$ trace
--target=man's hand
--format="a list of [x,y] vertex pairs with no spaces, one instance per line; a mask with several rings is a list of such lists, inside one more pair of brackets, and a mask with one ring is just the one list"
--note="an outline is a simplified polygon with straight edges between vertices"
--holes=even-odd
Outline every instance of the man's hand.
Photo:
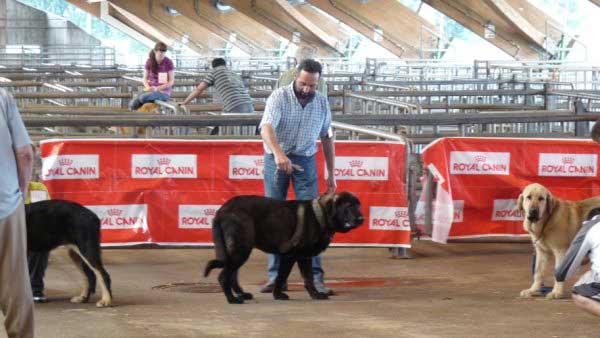
[[281,170],[285,172],[289,175],[291,174],[293,169],[291,160],[283,153],[276,155],[274,153],[274,159],[278,170]]
[[330,173],[326,179],[327,191],[328,195],[330,193],[335,193],[337,187],[334,175]]

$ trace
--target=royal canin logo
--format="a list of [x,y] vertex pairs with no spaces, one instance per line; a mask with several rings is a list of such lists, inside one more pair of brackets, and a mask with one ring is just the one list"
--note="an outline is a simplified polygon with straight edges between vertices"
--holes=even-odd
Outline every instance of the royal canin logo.
[[114,209],[108,209],[107,211],[107,215],[112,216],[119,216],[124,212],[120,209],[112,208]]
[[66,158],[62,158],[58,160],[60,166],[68,166],[72,165],[73,161],[72,159]]
[[255,161],[254,159],[254,164],[257,166],[263,166],[264,164],[264,159],[256,159]]
[[573,164],[575,162],[575,158],[573,157],[567,156],[562,158],[562,163],[567,164]]
[[395,217],[398,218],[400,218],[404,216],[404,213],[401,211],[396,211],[395,213]]
[[170,164],[171,163],[171,159],[167,158],[162,157],[164,158],[159,158],[157,161],[157,163],[161,166],[166,166]]
[[358,168],[363,166],[363,161],[357,160],[353,160],[349,162],[350,167],[353,167]]
[[486,162],[487,159],[486,156],[482,155],[477,155],[474,157],[475,161],[480,162]]
[[213,208],[208,208],[204,210],[204,214],[207,216],[212,216],[216,215],[217,210]]

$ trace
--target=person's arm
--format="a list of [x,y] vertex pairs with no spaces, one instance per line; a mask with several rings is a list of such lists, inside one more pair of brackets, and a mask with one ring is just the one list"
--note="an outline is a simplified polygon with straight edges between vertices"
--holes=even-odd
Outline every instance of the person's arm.
[[167,73],[168,79],[167,83],[162,84],[156,87],[156,89],[157,91],[161,91],[165,89],[170,88],[174,85],[174,70],[172,70]]
[[143,82],[144,90],[148,91],[152,90],[152,87],[150,85],[148,77],[148,70],[146,69],[144,69],[143,76]]
[[31,144],[27,144],[27,145],[20,147],[15,150],[15,155],[16,157],[19,186],[23,194],[23,196],[27,196],[28,192],[28,186],[32,176],[33,160],[33,153]]
[[185,105],[189,103],[192,100],[203,92],[207,87],[208,89],[208,84],[205,82],[201,82],[188,96],[181,104],[181,105]]
[[576,235],[561,262],[557,267],[555,271],[555,278],[558,282],[562,282],[573,275],[578,270],[591,248],[591,243],[588,237],[588,235],[592,229],[600,223],[600,220],[585,221],[582,227]]
[[273,152],[274,158],[275,163],[278,169],[284,171],[288,174],[292,174],[292,165],[291,161],[283,151],[277,141],[276,135],[274,129],[270,123],[266,123],[261,126],[261,136],[264,142],[269,149]]
[[327,178],[326,176],[327,193],[333,193],[336,191],[335,172],[334,174],[335,166],[335,152],[334,137],[331,125],[331,112],[329,107],[329,103],[325,95],[322,102],[323,108],[325,111],[325,118],[319,135],[320,137],[327,168]]
[[327,187],[327,193],[334,193],[336,190],[335,172],[334,174],[335,166],[335,148],[333,136],[329,137],[322,137],[321,142],[325,159],[327,171],[326,183]]

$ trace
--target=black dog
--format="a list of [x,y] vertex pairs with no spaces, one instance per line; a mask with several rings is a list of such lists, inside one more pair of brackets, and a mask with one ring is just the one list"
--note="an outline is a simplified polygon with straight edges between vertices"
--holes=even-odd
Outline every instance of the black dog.
[[111,306],[112,300],[110,276],[104,268],[101,260],[100,237],[100,220],[95,213],[81,205],[73,202],[62,200],[46,200],[26,205],[27,240],[29,251],[38,252],[48,252],[61,245],[67,246],[69,255],[79,270],[85,277],[85,285],[80,295],[72,298],[70,302],[77,303],[87,302],[96,285],[96,278],[99,279],[102,291],[102,298],[95,304],[99,307]]
[[[240,196],[232,198],[219,209],[213,221],[212,233],[217,259],[209,261],[205,269],[205,277],[215,268],[223,268],[219,276],[219,282],[229,303],[243,303],[245,299],[252,299],[252,294],[244,292],[237,281],[238,269],[245,263],[254,247],[268,253],[281,254],[281,260],[273,292],[274,298],[280,300],[290,299],[282,290],[295,262],[297,261],[307,290],[312,299],[327,299],[328,295],[317,291],[313,283],[311,257],[318,255],[328,247],[335,232],[345,233],[361,225],[364,219],[360,209],[360,202],[356,196],[346,191],[335,195],[330,194],[311,201],[281,201],[260,196]],[[233,296],[232,289],[238,296]]]

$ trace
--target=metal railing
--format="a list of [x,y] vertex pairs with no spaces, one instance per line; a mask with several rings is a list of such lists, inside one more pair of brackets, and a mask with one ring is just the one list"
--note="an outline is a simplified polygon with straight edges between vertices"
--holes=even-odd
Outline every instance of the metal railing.
[[0,46],[0,64],[5,65],[29,65],[33,66],[42,65],[76,65],[99,66],[112,66],[116,64],[115,52],[114,48],[108,47],[98,46],[56,45],[47,45],[38,47],[24,46]]

